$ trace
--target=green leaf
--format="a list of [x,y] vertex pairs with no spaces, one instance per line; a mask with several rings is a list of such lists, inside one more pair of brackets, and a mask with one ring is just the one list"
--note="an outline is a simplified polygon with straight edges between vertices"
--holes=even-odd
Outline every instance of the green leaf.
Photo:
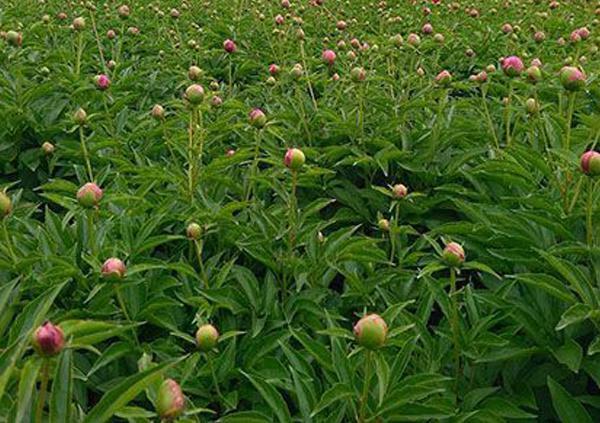
[[343,383],[337,383],[327,390],[321,397],[321,399],[317,405],[316,405],[311,414],[313,417],[331,405],[341,400],[355,395],[355,391],[348,385]]
[[110,419],[115,413],[119,411],[139,394],[152,384],[159,380],[163,372],[177,363],[182,360],[182,358],[166,361],[149,369],[126,378],[112,389],[108,391],[87,415],[84,420],[84,423],[101,423]]
[[551,395],[554,409],[562,422],[592,423],[592,419],[584,407],[575,399],[558,383],[549,376],[548,375],[547,382]]
[[51,397],[50,398],[50,423],[67,423],[71,422],[70,414],[72,389],[73,385],[72,374],[72,349],[65,349],[60,356],[53,380]]
[[556,359],[561,363],[566,365],[572,372],[578,373],[580,368],[583,356],[583,351],[581,347],[577,342],[570,338],[564,345],[554,350],[553,353]]
[[282,396],[273,386],[263,379],[257,376],[253,376],[241,370],[239,371],[248,379],[261,395],[265,401],[271,408],[279,421],[282,423],[291,423],[291,418],[289,410]]
[[17,410],[15,422],[25,422],[30,421],[34,413],[34,401],[32,401],[38,375],[42,362],[40,359],[33,359],[26,362],[21,371],[17,395]]
[[591,310],[589,306],[579,303],[572,306],[563,313],[560,320],[555,329],[559,331],[569,326],[574,324],[579,323],[585,320],[589,317]]

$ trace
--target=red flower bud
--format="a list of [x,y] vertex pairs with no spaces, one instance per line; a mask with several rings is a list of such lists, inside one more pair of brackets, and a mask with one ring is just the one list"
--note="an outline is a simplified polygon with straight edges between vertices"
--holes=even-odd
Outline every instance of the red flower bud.
[[305,155],[300,149],[296,148],[291,148],[287,150],[287,151],[284,157],[284,162],[285,166],[294,171],[298,171],[305,163]]
[[334,64],[336,57],[336,53],[332,50],[327,49],[323,51],[322,56],[323,61],[330,66]]
[[595,151],[586,151],[581,157],[581,169],[584,174],[591,176],[600,176],[600,153]]
[[514,77],[520,75],[524,69],[524,65],[522,61],[519,57],[515,56],[511,56],[506,58],[502,61],[502,68],[505,74],[510,77]]
[[108,76],[103,74],[102,74],[95,76],[94,80],[97,88],[103,91],[109,88],[111,84],[111,82]]
[[112,257],[106,260],[103,265],[101,269],[101,273],[102,277],[110,281],[116,281],[120,280],[124,278],[126,274],[126,267],[124,263],[120,259]]
[[267,121],[267,117],[266,116],[262,110],[258,108],[255,108],[250,111],[249,116],[249,120],[251,125],[257,128],[262,128],[266,125]]
[[230,39],[228,39],[224,41],[223,46],[224,50],[228,53],[234,53],[237,49],[237,47],[234,41]]
[[446,245],[442,255],[447,264],[453,267],[458,267],[464,262],[465,258],[465,253],[463,247],[459,244],[455,242],[451,242]]
[[579,69],[575,67],[570,66],[566,66],[561,69],[559,77],[561,83],[566,90],[571,91],[577,91],[581,89],[585,86],[586,79],[586,75]]
[[47,321],[41,326],[36,329],[32,337],[32,346],[38,354],[44,357],[49,357],[57,354],[64,348],[64,336],[63,332],[59,326],[55,326],[51,322]]

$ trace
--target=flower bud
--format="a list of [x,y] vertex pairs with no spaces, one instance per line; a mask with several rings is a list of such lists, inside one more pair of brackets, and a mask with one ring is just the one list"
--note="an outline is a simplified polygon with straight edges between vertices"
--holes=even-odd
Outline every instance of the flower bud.
[[280,67],[276,64],[271,64],[269,67],[269,74],[273,76],[276,76],[280,71]]
[[570,66],[566,66],[561,69],[559,77],[561,83],[566,90],[571,91],[577,91],[582,89],[585,85],[586,79],[586,75],[579,69],[575,67]]
[[396,34],[390,38],[390,42],[397,47],[401,47],[402,46],[404,42],[403,38],[401,34]]
[[427,23],[423,25],[422,30],[421,30],[423,34],[428,35],[429,35],[433,33],[433,26],[429,23]]
[[535,114],[539,112],[539,103],[533,98],[528,98],[525,103],[526,109],[529,114]]
[[111,281],[118,281],[124,278],[126,274],[126,267],[124,263],[120,259],[112,257],[106,260],[102,266],[101,270],[101,274],[104,279]]
[[164,119],[165,113],[164,109],[161,105],[157,104],[155,104],[152,109],[151,113],[152,117],[158,120],[160,120]]
[[203,73],[202,69],[197,66],[191,66],[188,70],[188,76],[190,80],[195,81],[199,80],[202,77]]
[[267,118],[266,116],[262,110],[258,108],[255,108],[250,111],[249,116],[249,121],[252,126],[259,129],[263,128],[266,124],[267,122]]
[[124,19],[129,17],[130,13],[130,10],[128,6],[127,5],[123,5],[118,8],[118,13],[119,17]]
[[95,84],[97,88],[103,91],[109,88],[111,83],[111,82],[108,76],[104,74],[99,74],[101,75],[97,75],[94,79]]
[[383,218],[378,221],[378,225],[379,229],[385,232],[388,232],[390,228],[390,224],[388,219]]
[[305,155],[300,149],[296,148],[291,148],[287,150],[287,151],[284,157],[284,165],[293,171],[297,171],[304,165],[305,161]]
[[449,265],[453,267],[458,267],[464,262],[465,258],[465,253],[463,247],[459,244],[455,242],[449,242],[446,246],[443,252],[442,256],[445,262]]
[[234,53],[237,49],[237,47],[234,41],[230,39],[228,39],[224,41],[223,46],[224,50],[228,53]]
[[531,65],[526,71],[527,78],[529,82],[536,83],[542,80],[542,73],[539,67],[534,65]]
[[112,70],[113,69],[116,67],[116,62],[112,59],[107,62],[107,68]]
[[402,184],[395,184],[392,188],[392,192],[394,197],[400,199],[398,198],[403,198],[408,194],[408,190],[406,186]]
[[78,17],[74,19],[72,24],[74,30],[79,31],[84,29],[86,24],[85,19],[82,17]]
[[4,192],[0,192],[0,218],[3,218],[7,216],[11,213],[12,209],[12,202],[9,196]]
[[360,67],[356,67],[352,69],[350,74],[352,81],[356,82],[360,82],[365,80],[366,78],[366,72],[364,68]]
[[581,169],[584,174],[591,176],[600,176],[600,153],[595,151],[586,151],[581,157]]
[[440,33],[436,33],[433,38],[436,43],[440,44],[444,43],[445,39],[444,35]]
[[213,349],[216,345],[219,337],[219,333],[213,325],[209,324],[204,325],[199,327],[195,335],[197,344],[199,349],[203,352],[207,352]]
[[502,61],[502,68],[505,74],[510,77],[515,77],[521,74],[524,69],[524,65],[522,61],[519,57],[515,56],[511,56],[506,58]]
[[372,350],[379,348],[384,345],[387,336],[388,328],[386,323],[378,314],[371,314],[363,317],[356,323],[353,329],[354,334],[359,345],[367,349]]
[[452,76],[450,72],[446,70],[442,70],[435,78],[435,82],[441,86],[445,86],[449,85],[452,79]]
[[42,150],[46,155],[50,155],[54,152],[55,148],[55,147],[52,143],[48,142],[44,142],[42,145]]
[[99,203],[103,196],[103,191],[99,188],[97,184],[93,183],[87,183],[78,190],[76,197],[80,205],[86,208],[90,208],[98,206]]
[[202,233],[202,228],[199,224],[195,223],[191,223],[187,226],[186,231],[186,235],[189,239],[193,240],[197,240],[201,237]]
[[17,46],[21,46],[22,44],[22,35],[20,32],[12,31],[13,30],[6,32],[6,39],[10,45]]
[[111,29],[107,31],[106,36],[109,40],[111,40],[115,39],[117,34],[116,33],[114,30]]
[[185,399],[179,384],[172,379],[166,379],[161,385],[157,393],[156,402],[156,411],[157,413],[163,421],[171,421],[178,417],[183,411],[185,404]]
[[73,118],[76,124],[83,126],[87,121],[87,115],[86,111],[82,108],[79,108],[74,114]]
[[201,104],[204,98],[204,90],[202,86],[198,84],[192,84],[186,89],[185,93],[185,97],[191,105],[197,105]]
[[420,38],[417,34],[413,33],[410,33],[407,38],[407,43],[412,46],[415,47],[419,46],[420,42],[421,42]]
[[33,334],[31,342],[34,349],[40,356],[47,357],[57,355],[63,348],[65,343],[64,340],[64,335],[62,329],[58,326],[53,325],[51,322],[47,321],[44,324],[37,328]]
[[334,63],[336,58],[336,53],[332,50],[328,49],[323,51],[322,56],[322,60],[327,64],[332,67]]

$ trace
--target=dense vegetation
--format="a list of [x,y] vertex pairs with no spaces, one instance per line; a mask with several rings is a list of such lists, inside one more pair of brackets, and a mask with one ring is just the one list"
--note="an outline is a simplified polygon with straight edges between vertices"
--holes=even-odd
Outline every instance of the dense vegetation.
[[600,3],[595,0],[384,1],[352,0],[155,0],[103,1],[2,0],[0,10],[0,422],[207,421],[232,422],[555,421],[582,423],[600,421],[600,155],[599,21]]

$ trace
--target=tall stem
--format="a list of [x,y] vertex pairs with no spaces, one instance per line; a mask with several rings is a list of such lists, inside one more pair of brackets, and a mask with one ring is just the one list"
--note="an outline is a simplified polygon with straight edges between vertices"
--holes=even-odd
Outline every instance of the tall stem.
[[223,396],[220,390],[213,363],[212,358],[208,352],[206,355],[212,379],[217,396],[228,406],[230,406],[229,405]]
[[261,138],[262,132],[261,130],[257,130],[255,138],[255,145],[253,159],[251,166],[250,173],[250,178],[246,180],[246,186],[244,198],[247,202],[255,191],[255,181],[257,170],[260,151]]
[[85,137],[83,130],[83,126],[81,125],[80,124],[79,129],[80,141],[84,158],[88,174],[89,179],[90,183],[94,181],[93,173],[90,158],[89,153],[87,149]]
[[193,106],[190,111],[189,121],[188,138],[188,191],[190,202],[193,202],[194,188],[194,136],[195,114],[195,109]]
[[[115,291],[118,303],[126,319],[129,324],[132,324],[132,321],[125,305],[122,295],[121,291],[121,287],[119,284],[115,285]],[[135,330],[132,326],[131,330],[134,339],[137,346],[139,347],[139,341]]]
[[98,50],[104,73],[108,73],[106,66],[106,61],[104,57],[103,51],[97,29],[97,27],[94,16],[94,12],[91,10],[89,10],[91,20],[92,24],[92,27]]
[[483,109],[485,114],[489,129],[493,137],[496,149],[499,150],[500,148],[498,137],[495,130],[491,117],[487,103],[486,96],[486,89],[482,88],[481,91],[482,97],[482,101]]
[[196,256],[198,261],[201,274],[202,278],[204,279],[205,287],[206,288],[210,287],[209,286],[209,281],[206,273],[205,270],[202,258],[202,254],[203,246],[202,241],[196,240],[194,240],[194,247],[196,252]]
[[12,241],[9,232],[8,233],[7,220],[3,219],[2,225],[8,251],[12,261],[13,261],[13,265],[17,263],[17,258],[14,252],[12,245]]
[[44,357],[41,371],[42,373],[41,377],[42,377],[35,417],[35,423],[42,423],[44,405],[45,405],[49,376],[49,359],[45,358]]
[[94,215],[93,217],[94,209],[88,209],[87,212],[88,235],[88,246],[89,250],[92,255],[94,254],[95,238]]
[[450,289],[451,311],[451,328],[453,336],[455,369],[455,378],[456,390],[458,390],[461,374],[460,351],[460,333],[459,316],[458,303],[456,299],[456,269],[453,267],[450,268]]
[[564,148],[568,151],[570,151],[571,135],[572,118],[574,112],[575,94],[569,91],[568,96],[568,103],[566,131],[565,142]]
[[302,60],[302,64],[307,76],[307,84],[312,102],[315,109],[315,110],[319,109],[317,104],[312,86],[310,81],[310,77],[309,70],[307,66],[306,57],[304,46],[304,41],[300,39],[300,48]]
[[76,77],[80,75],[81,60],[83,49],[83,33],[78,31],[77,40],[76,65],[75,70]]
[[588,178],[589,180],[588,195],[586,209],[586,224],[587,240],[587,244],[590,248],[594,246],[593,218],[593,206],[594,188],[594,184],[592,178]]
[[511,106],[513,90],[513,84],[512,79],[509,83],[509,92],[507,98],[507,102],[505,108],[505,130],[506,146],[510,148],[511,142]]
[[366,414],[366,407],[368,399],[369,390],[372,368],[371,363],[372,355],[372,351],[367,351],[366,354],[364,364],[364,376],[363,391],[360,399],[359,412],[359,422],[364,423],[366,420],[365,412]]

